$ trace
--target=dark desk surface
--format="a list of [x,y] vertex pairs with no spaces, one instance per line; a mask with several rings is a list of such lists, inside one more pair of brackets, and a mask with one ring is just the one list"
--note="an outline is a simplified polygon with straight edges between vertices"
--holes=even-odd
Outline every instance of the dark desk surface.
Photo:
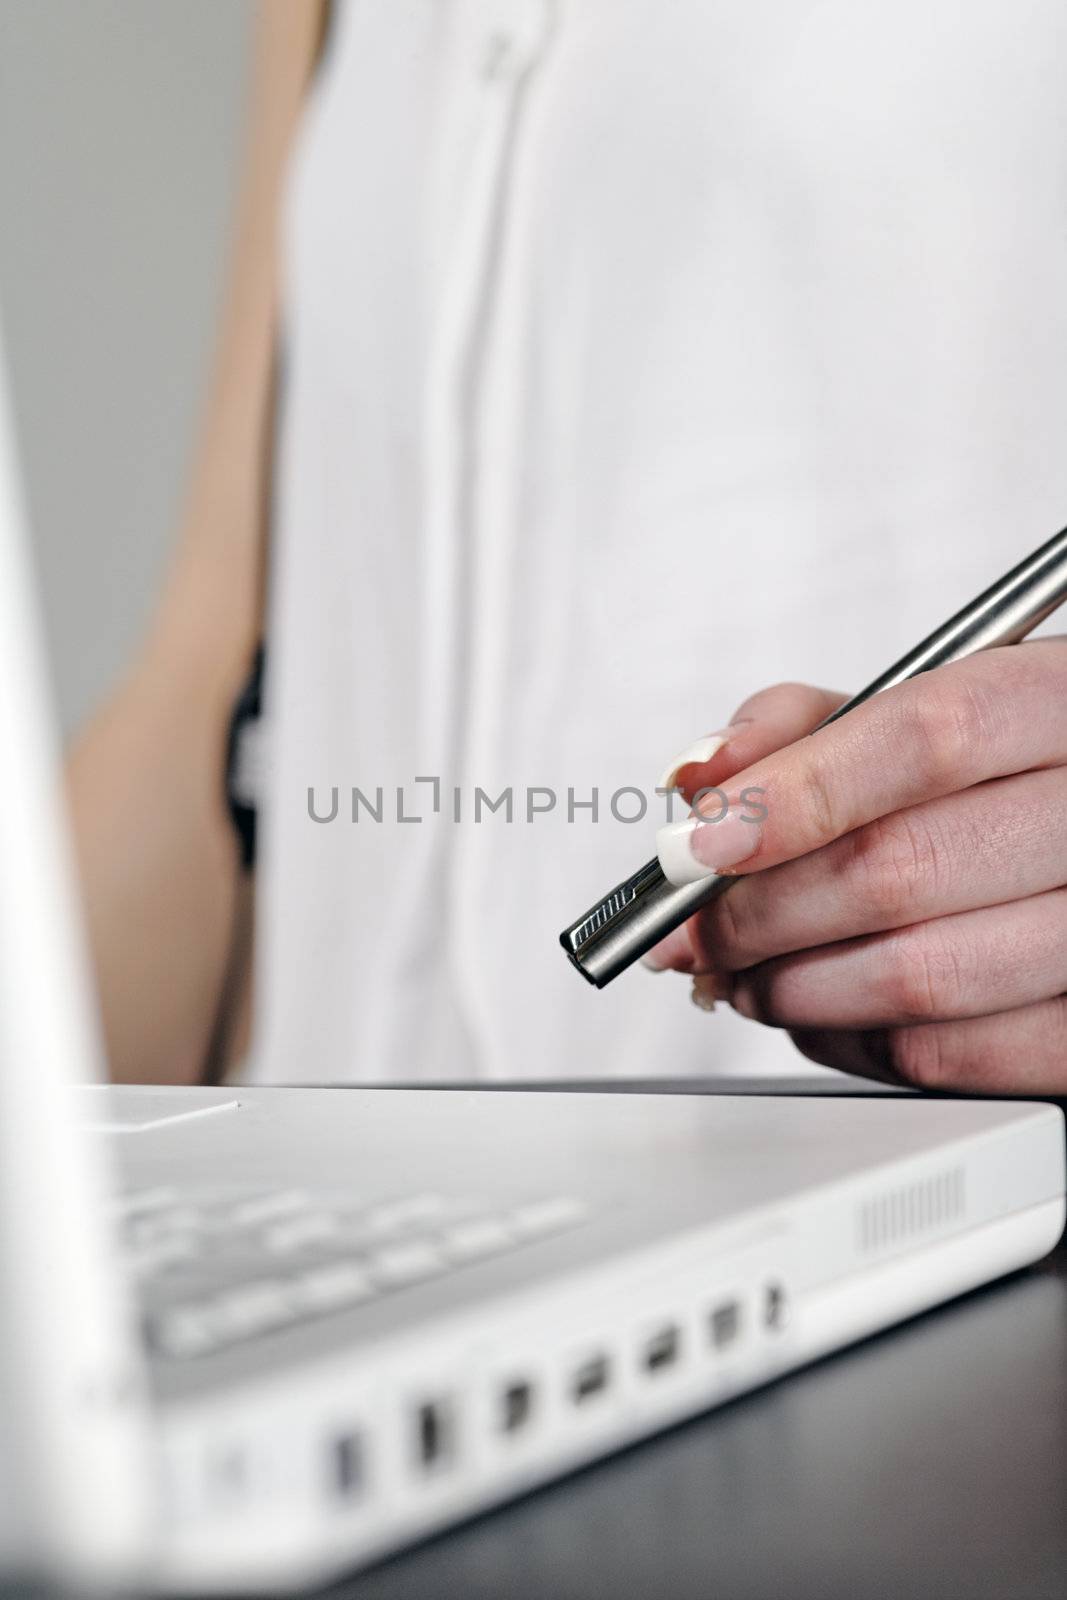
[[1063,1600],[1067,1593],[1067,1244],[1045,1263],[923,1316],[432,1541],[330,1591],[336,1600],[680,1600],[1031,1600]]

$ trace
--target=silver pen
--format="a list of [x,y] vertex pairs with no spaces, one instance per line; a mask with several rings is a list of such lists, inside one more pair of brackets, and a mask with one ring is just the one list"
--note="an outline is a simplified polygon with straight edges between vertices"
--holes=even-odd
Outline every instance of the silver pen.
[[[962,659],[982,650],[1020,642],[1067,599],[1067,528],[1049,540],[866,687],[819,724],[823,728],[882,691],[929,670]],[[689,917],[738,880],[734,875],[716,875],[682,887],[671,885],[655,857],[599,901],[561,934],[560,941],[572,962],[588,981],[601,989]]]

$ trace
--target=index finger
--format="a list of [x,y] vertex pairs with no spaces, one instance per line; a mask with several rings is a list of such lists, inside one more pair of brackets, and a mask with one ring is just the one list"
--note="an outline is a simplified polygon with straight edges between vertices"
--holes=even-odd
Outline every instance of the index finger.
[[839,720],[745,768],[723,786],[725,796],[710,796],[696,808],[705,815],[661,828],[657,837],[661,866],[672,883],[693,882],[716,871],[750,872],[804,855],[877,818],[995,777],[1067,762],[1067,702],[1062,692],[1062,677],[1067,668],[1067,641],[1058,641],[1058,654],[1046,646],[1024,645],[984,652],[883,692]]

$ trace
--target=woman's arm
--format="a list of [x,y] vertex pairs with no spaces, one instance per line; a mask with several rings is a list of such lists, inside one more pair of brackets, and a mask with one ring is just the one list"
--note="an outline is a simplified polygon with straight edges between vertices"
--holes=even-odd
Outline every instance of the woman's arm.
[[263,0],[258,21],[247,149],[231,273],[206,421],[175,557],[150,634],[122,685],[77,741],[68,764],[74,832],[112,1074],[118,1080],[189,1082],[202,1077],[216,1034],[224,990],[232,990],[242,897],[235,840],[225,807],[223,776],[227,728],[232,706],[249,668],[260,631],[277,300],[276,228],[286,159],[319,46],[325,9],[320,0]]

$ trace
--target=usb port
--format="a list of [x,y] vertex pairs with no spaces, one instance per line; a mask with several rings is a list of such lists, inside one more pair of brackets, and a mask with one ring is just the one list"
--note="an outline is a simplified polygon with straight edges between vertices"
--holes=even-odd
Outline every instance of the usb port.
[[334,1490],[338,1497],[345,1499],[355,1498],[362,1491],[364,1476],[363,1444],[359,1433],[347,1433],[337,1437],[331,1444],[331,1477]]
[[780,1282],[774,1281],[765,1286],[763,1312],[765,1326],[775,1333],[784,1327],[787,1320],[788,1303],[785,1288]]
[[709,1318],[709,1329],[712,1346],[718,1350],[722,1350],[734,1343],[740,1330],[741,1315],[739,1304],[735,1299],[721,1303],[713,1309]]
[[579,1366],[573,1376],[571,1384],[571,1396],[575,1404],[580,1406],[586,1404],[607,1389],[610,1377],[610,1363],[607,1355],[596,1355]]
[[415,1440],[418,1463],[424,1471],[432,1471],[444,1467],[455,1454],[455,1421],[452,1403],[446,1400],[436,1400],[422,1403],[417,1409],[415,1420]]
[[660,1372],[673,1366],[678,1360],[681,1350],[681,1334],[677,1324],[668,1324],[653,1335],[644,1346],[641,1358],[645,1370],[650,1374]]
[[517,1380],[506,1385],[501,1392],[499,1399],[499,1423],[500,1431],[506,1434],[513,1435],[521,1431],[529,1422],[533,1408],[534,1393],[532,1384],[525,1380]]

